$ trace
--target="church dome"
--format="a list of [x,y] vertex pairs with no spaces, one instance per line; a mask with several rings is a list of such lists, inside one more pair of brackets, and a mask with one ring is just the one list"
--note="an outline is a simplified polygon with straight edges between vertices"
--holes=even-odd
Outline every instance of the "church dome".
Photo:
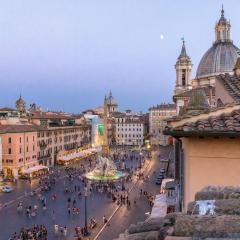
[[197,69],[197,72],[196,77],[199,78],[207,76],[211,76],[218,75],[222,73],[232,72],[238,57],[238,53],[239,49],[230,41],[226,42],[215,42],[211,48],[205,53],[201,60]]
[[221,12],[221,16],[219,20],[215,26],[215,41],[212,46],[203,56],[201,60],[197,69],[196,78],[200,78],[205,77],[218,75],[224,73],[232,73],[236,62],[237,61],[239,49],[233,43],[230,37],[230,30],[231,26],[229,21],[227,21],[224,15],[224,9],[222,8]]
[[109,95],[107,99],[107,105],[117,105],[117,102],[114,98],[111,91],[110,91]]

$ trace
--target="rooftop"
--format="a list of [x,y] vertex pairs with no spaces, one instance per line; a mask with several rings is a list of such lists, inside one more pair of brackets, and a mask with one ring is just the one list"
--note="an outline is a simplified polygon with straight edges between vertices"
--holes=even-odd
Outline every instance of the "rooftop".
[[155,106],[149,108],[149,111],[154,110],[176,110],[176,105],[173,103],[162,103],[162,104]]
[[[189,90],[186,91],[175,95],[173,97],[174,100],[178,98],[190,98],[190,97],[192,93],[195,89],[194,87],[193,89]],[[207,97],[208,96],[210,95],[210,88],[207,86],[201,88],[204,90],[204,91]],[[215,96],[215,87],[212,87],[212,95]]]
[[235,101],[240,102],[240,76],[236,75],[237,74],[231,75],[227,73],[226,74],[222,74],[217,76],[217,80],[223,85],[225,89],[229,94]]
[[18,124],[20,125],[0,125],[0,134],[11,133],[16,133],[31,132],[35,132],[39,130],[43,130],[44,128],[40,126],[34,125],[22,125]]
[[189,136],[195,135],[198,136],[204,135],[225,136],[240,136],[240,104],[229,104],[222,107],[208,110],[208,112],[201,113],[190,116],[184,116],[180,118],[174,120],[172,125],[170,119],[170,126],[166,127],[165,132],[166,134],[178,137]]

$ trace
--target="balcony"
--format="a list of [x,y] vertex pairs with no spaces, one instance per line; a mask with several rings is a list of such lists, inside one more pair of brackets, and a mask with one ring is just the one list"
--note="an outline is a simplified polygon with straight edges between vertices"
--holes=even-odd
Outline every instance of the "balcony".
[[47,143],[46,142],[42,140],[42,141],[39,142],[39,146],[41,150],[45,149],[47,147]]

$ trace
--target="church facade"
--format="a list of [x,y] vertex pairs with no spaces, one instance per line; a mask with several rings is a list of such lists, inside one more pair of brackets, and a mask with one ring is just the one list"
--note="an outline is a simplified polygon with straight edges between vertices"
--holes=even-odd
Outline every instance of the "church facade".
[[176,81],[173,100],[176,104],[177,108],[177,114],[181,113],[181,109],[187,105],[192,91],[196,88],[202,87],[207,95],[210,106],[216,106],[215,92],[216,80],[218,75],[227,73],[233,75],[239,52],[239,48],[233,44],[230,33],[231,27],[230,23],[225,17],[224,13],[224,9],[222,7],[220,18],[215,26],[215,40],[210,48],[206,52],[203,56],[198,66],[195,78],[192,78],[192,64],[191,59],[188,55],[186,50],[185,41],[183,41],[181,52],[179,56],[175,65],[176,73]]

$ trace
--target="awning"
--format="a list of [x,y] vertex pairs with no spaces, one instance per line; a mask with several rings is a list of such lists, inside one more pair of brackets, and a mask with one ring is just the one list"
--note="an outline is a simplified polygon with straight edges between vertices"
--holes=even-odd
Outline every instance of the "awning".
[[49,170],[49,168],[45,166],[41,165],[36,166],[32,167],[31,167],[27,169],[23,169],[22,172],[24,174],[30,174],[34,172],[36,172],[42,170]]
[[68,161],[78,158],[86,156],[86,155],[96,153],[100,151],[100,149],[98,148],[90,148],[85,150],[84,150],[70,154],[63,156],[61,156],[57,159],[60,161]]
[[166,195],[164,194],[158,194],[155,199],[153,207],[151,213],[150,218],[154,218],[165,217],[165,216],[167,213],[167,204],[166,200],[167,202]]

